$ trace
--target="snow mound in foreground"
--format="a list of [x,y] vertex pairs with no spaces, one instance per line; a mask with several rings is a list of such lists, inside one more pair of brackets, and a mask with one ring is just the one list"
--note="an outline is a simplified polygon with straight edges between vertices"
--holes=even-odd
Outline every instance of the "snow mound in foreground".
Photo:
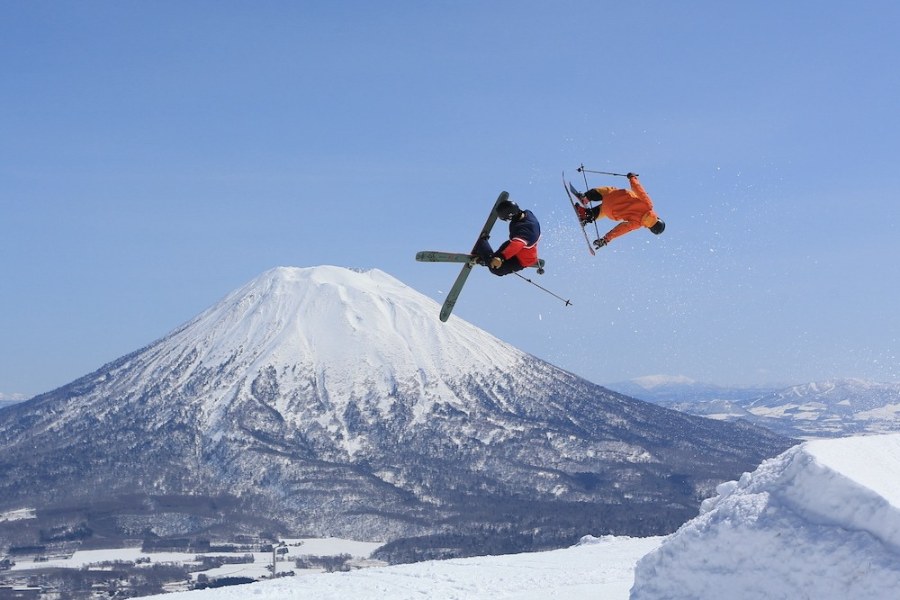
[[778,598],[895,598],[900,585],[900,434],[814,441],[801,444],[764,463],[755,471],[718,487],[719,495],[704,502],[700,515],[683,526],[658,548],[637,562],[631,600],[732,597],[773,599]]

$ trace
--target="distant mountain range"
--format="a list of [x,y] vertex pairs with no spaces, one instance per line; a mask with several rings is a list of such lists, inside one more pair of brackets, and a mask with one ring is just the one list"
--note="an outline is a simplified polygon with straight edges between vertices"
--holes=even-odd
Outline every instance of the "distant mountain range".
[[777,388],[726,388],[695,382],[685,377],[646,377],[608,386],[625,394],[685,413],[730,421],[741,419],[789,437],[799,438],[840,437],[863,434],[874,434],[900,431],[900,382],[883,383],[854,379],[842,379]]
[[24,401],[26,398],[23,394],[10,394],[0,393],[0,409]]
[[379,270],[360,272],[334,267],[276,268],[258,277],[171,334],[61,388],[0,410],[0,513],[31,508],[32,519],[0,520],[0,546],[49,543],[100,544],[127,539],[250,534],[333,536],[391,542],[382,557],[394,561],[463,554],[504,552],[569,544],[585,533],[646,535],[670,532],[693,515],[719,482],[735,478],[792,445],[791,440],[745,423],[727,423],[691,416],[617,394],[524,353],[455,317],[441,324],[438,304]]

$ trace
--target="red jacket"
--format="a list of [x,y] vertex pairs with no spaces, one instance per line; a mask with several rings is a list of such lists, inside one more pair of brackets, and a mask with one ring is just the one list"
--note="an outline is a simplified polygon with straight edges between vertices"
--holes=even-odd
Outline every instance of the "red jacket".
[[504,243],[497,252],[505,261],[515,257],[522,267],[527,267],[537,262],[538,258],[537,244],[540,238],[540,225],[534,214],[529,210],[523,210],[525,216],[521,219],[513,219],[509,226],[509,241]]

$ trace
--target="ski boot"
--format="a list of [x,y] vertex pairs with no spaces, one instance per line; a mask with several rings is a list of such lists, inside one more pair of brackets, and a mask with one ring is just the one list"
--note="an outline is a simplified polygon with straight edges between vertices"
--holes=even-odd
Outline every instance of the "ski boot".
[[592,210],[580,205],[576,205],[575,208],[578,218],[582,226],[583,226],[594,221],[595,217]]

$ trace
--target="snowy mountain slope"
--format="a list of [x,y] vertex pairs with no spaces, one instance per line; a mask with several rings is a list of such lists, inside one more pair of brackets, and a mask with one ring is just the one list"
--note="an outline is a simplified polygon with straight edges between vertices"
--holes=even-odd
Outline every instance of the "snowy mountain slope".
[[900,383],[878,383],[855,379],[841,379],[795,386],[762,396],[743,406],[753,417],[752,422],[786,435],[809,438],[846,436],[863,433],[885,433],[900,430]]
[[653,375],[635,378],[631,380],[607,384],[608,388],[635,398],[655,403],[670,408],[695,405],[700,406],[708,403],[729,404],[736,407],[743,401],[749,401],[769,393],[776,391],[779,387],[739,386],[729,387],[696,381],[684,376]]
[[7,394],[0,392],[0,410],[8,406],[11,406],[15,404],[23,401],[26,399],[24,395],[20,394]]
[[[694,418],[615,394],[524,353],[457,318],[440,324],[436,303],[381,271],[358,272],[335,267],[276,268],[259,276],[171,334],[68,385],[0,412],[0,471],[0,509],[54,507],[52,527],[65,539],[87,531],[112,538],[271,531],[294,534],[380,540],[433,535],[415,547],[435,546],[455,555],[476,544],[489,551],[503,550],[485,539],[503,539],[519,548],[562,543],[586,532],[640,534],[669,532],[691,515],[716,484],[787,448],[789,441],[750,427]],[[432,555],[396,543],[385,550],[385,560],[414,560]]]
[[756,471],[719,487],[719,495],[705,502],[700,516],[687,523],[637,564],[633,600],[718,597],[725,588],[744,598],[896,598],[900,583],[900,434],[807,442],[763,463]]

